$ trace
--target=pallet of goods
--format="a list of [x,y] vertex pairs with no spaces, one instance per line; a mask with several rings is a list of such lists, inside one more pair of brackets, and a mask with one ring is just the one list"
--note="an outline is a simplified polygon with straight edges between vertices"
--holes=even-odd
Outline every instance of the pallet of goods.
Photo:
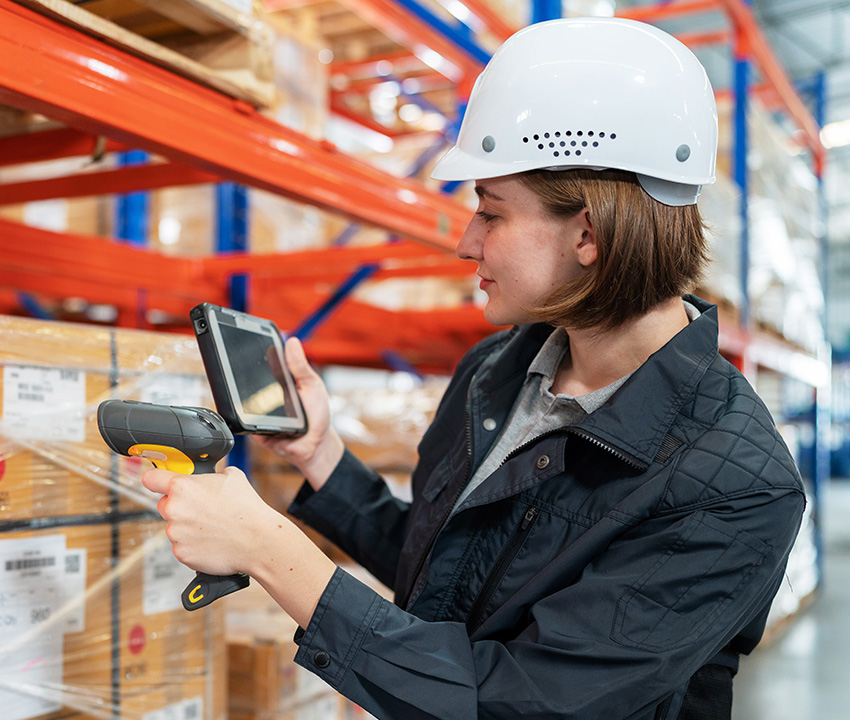
[[179,594],[194,574],[174,559],[154,497],[139,484],[148,462],[117,456],[106,447],[96,426],[97,406],[105,399],[116,398],[172,404],[209,405],[207,384],[194,340],[171,335],[6,317],[0,317],[0,611],[4,640],[0,658],[0,699],[4,720],[89,720],[118,717],[124,720],[226,720],[226,651],[223,609],[219,604],[189,614],[182,607]]
[[98,39],[259,108],[269,107],[275,103],[272,63],[273,32],[267,23],[261,0],[94,0],[87,2],[72,2],[65,0],[22,0],[22,4]]

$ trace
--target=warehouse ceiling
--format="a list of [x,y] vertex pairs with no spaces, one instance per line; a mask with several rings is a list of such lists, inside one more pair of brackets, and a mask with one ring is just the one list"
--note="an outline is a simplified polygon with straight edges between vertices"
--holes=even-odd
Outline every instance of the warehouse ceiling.
[[[755,0],[754,11],[775,52],[792,81],[804,84],[819,73],[825,73],[826,84],[824,116],[825,124],[850,120],[850,0]],[[825,177],[829,209],[829,238],[831,242],[850,242],[850,144],[830,149]]]
[[[818,74],[823,73],[825,80],[824,125],[847,120],[846,140],[849,144],[829,149],[825,179],[829,221],[828,236],[831,243],[850,243],[850,0],[752,0],[752,10],[775,55],[791,80],[800,88],[810,87]],[[719,14],[704,13],[689,15],[671,24],[682,30],[717,29]],[[617,0],[616,7],[621,8],[647,4],[643,0]],[[813,95],[800,91],[803,97],[814,113]],[[728,59],[728,48],[716,48],[714,60],[721,55]]]

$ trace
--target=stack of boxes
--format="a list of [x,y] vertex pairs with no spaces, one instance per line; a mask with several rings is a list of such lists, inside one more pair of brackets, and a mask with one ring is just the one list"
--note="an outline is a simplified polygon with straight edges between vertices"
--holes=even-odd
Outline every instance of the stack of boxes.
[[0,416],[0,625],[4,630],[0,659],[0,699],[4,720],[119,718],[126,720],[224,720],[226,716],[226,667],[223,608],[215,605],[189,614],[180,605],[180,593],[193,574],[174,559],[152,496],[139,484],[147,462],[114,455],[103,442],[96,427],[97,404],[111,397],[176,404],[209,405],[201,361],[193,339],[143,332],[93,328],[61,323],[0,317],[0,363],[3,401]]
[[[195,339],[183,336],[0,316],[0,627],[4,632],[0,656],[0,699],[4,720],[297,720],[354,720],[368,715],[293,662],[295,625],[257,584],[196,612],[185,612],[178,598],[193,574],[175,560],[155,506],[157,498],[140,485],[147,461],[115,455],[105,446],[96,427],[97,405],[110,398],[213,407]],[[406,496],[419,438],[432,417],[446,384],[441,380],[403,389],[372,387],[366,400],[362,390],[333,389],[331,399],[338,428],[351,449],[367,463],[385,474],[397,494]],[[251,479],[266,501],[284,511],[302,480],[285,462],[253,445]],[[337,562],[388,597],[391,591],[351,564],[344,554],[314,533],[314,540]]]

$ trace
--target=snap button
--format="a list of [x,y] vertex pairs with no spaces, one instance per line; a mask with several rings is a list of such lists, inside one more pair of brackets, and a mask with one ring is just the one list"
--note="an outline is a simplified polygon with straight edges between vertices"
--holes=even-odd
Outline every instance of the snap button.
[[331,661],[330,656],[326,651],[317,651],[314,655],[313,659],[316,666],[321,669],[325,669],[329,666]]
[[494,431],[497,425],[496,421],[492,418],[486,418],[483,422],[483,426],[485,430],[490,431]]
[[546,455],[542,455],[536,460],[536,465],[538,469],[543,469],[547,467],[550,462],[550,458]]

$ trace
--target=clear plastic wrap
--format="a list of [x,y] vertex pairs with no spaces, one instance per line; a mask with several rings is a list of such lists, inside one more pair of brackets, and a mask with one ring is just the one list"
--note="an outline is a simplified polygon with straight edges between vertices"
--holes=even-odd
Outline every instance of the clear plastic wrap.
[[156,497],[140,486],[140,476],[150,466],[144,461],[116,456],[104,445],[96,426],[97,405],[108,397],[210,407],[206,380],[194,338],[6,317],[0,317],[0,366],[3,402],[0,417],[0,678],[0,703],[4,720],[118,718],[125,720],[224,720],[226,716],[226,663],[223,607],[217,604],[190,614],[182,608],[179,595],[193,574],[175,560],[155,507]]
[[[134,720],[295,720],[351,720],[368,716],[294,663],[293,623],[256,584],[200,611],[185,612],[178,597],[193,574],[175,560],[155,507],[157,498],[139,484],[148,462],[115,455],[104,445],[96,426],[97,406],[109,398],[213,407],[195,340],[188,336],[98,327],[0,316],[0,384],[3,400],[0,416],[0,679],[3,720],[109,719]],[[432,418],[447,381],[443,377],[399,386],[400,374],[380,373],[380,383],[359,373],[339,370],[329,376],[335,421],[348,446],[366,462],[384,473],[396,493],[407,496],[418,441]],[[251,443],[251,479],[266,501],[284,511],[303,480],[286,462]],[[339,563],[349,559],[313,532],[315,542]]]

